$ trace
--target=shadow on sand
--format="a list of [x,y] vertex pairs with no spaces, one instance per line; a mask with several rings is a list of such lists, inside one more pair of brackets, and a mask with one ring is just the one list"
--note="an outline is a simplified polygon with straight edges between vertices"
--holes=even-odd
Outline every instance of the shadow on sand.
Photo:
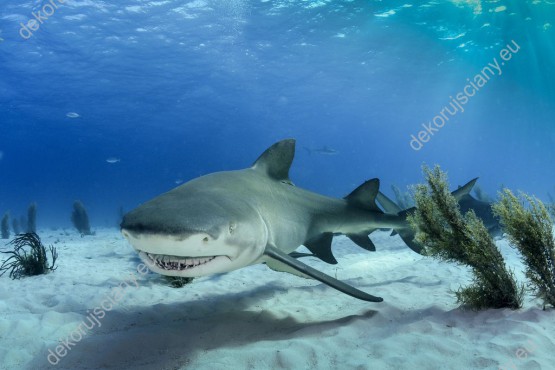
[[190,301],[182,303],[162,304],[146,307],[133,307],[121,310],[110,311],[101,321],[101,327],[95,327],[85,336],[54,366],[47,362],[48,349],[54,349],[54,344],[47,347],[31,362],[29,369],[122,369],[126,368],[141,369],[175,369],[184,368],[204,352],[222,348],[232,348],[263,341],[279,341],[317,337],[324,331],[343,326],[358,320],[364,320],[373,317],[378,311],[369,310],[357,315],[341,316],[341,312],[337,313],[338,318],[322,321],[302,322],[294,317],[283,315],[277,316],[273,311],[257,309],[257,302],[268,300],[281,293],[279,287],[266,286],[246,293],[213,296],[201,301]]

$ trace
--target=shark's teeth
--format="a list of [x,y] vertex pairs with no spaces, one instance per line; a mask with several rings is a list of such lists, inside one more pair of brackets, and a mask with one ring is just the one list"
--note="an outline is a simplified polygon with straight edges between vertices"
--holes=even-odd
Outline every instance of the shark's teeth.
[[146,254],[159,268],[167,270],[178,270],[180,271],[196,267],[207,263],[215,259],[217,256],[205,257],[183,257],[163,255],[154,254],[146,253]]

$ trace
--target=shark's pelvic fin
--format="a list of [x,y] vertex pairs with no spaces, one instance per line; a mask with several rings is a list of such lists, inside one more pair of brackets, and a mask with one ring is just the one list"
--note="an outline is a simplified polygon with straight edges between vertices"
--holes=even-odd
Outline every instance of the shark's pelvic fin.
[[381,209],[377,206],[376,201],[376,197],[379,192],[379,179],[375,178],[365,182],[354,190],[348,195],[344,198],[349,205],[359,208],[381,213],[383,213]]
[[293,161],[295,152],[295,139],[286,139],[274,144],[261,154],[252,166],[252,169],[263,172],[273,179],[289,184],[293,185],[289,177],[289,170]]
[[302,244],[313,253],[317,257],[323,261],[330,264],[336,264],[338,263],[333,254],[331,249],[332,245],[333,233],[329,232],[327,233],[323,233],[320,237],[307,241]]
[[382,302],[383,298],[370,295],[351,286],[329,276],[301,262],[279,250],[279,249],[272,246],[267,246],[264,254],[269,257],[291,267],[296,270],[317,280],[335,289],[355,298],[371,302]]

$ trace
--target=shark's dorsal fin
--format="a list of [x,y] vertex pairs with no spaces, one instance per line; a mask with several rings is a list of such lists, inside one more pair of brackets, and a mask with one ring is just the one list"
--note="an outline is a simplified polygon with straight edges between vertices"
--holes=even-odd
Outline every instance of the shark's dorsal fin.
[[303,243],[304,246],[312,252],[314,256],[329,264],[336,264],[338,263],[333,254],[331,248],[333,236],[333,233],[329,232],[328,233],[324,233],[320,236]]
[[460,201],[463,196],[470,194],[478,178],[475,178],[463,186],[452,192],[452,194],[455,198],[458,201],[456,202]]
[[354,190],[347,196],[344,199],[351,205],[355,207],[378,212],[383,213],[383,211],[377,206],[376,201],[376,197],[379,191],[379,179],[375,178],[365,182]]
[[293,161],[295,152],[295,139],[285,139],[274,144],[261,154],[252,166],[252,169],[263,172],[275,180],[293,185],[289,177],[289,170]]

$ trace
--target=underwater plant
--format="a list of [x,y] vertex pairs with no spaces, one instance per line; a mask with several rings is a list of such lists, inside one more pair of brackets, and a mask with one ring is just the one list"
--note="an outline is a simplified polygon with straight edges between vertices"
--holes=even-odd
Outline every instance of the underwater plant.
[[[520,253],[522,261],[526,267],[525,274],[530,283],[528,288],[544,301],[544,308],[546,303],[555,307],[555,243],[552,231],[553,220],[550,216],[546,207],[540,200],[522,193],[519,198],[506,188],[501,195],[500,201],[493,206],[494,212],[500,217],[501,223],[507,233],[510,243],[516,247]],[[525,206],[526,202],[529,206],[528,210]]]
[[93,235],[90,229],[89,218],[86,210],[82,202],[77,199],[73,204],[73,211],[71,216],[71,220],[74,226],[82,236],[87,235]]
[[503,258],[483,223],[471,209],[465,215],[461,215],[457,201],[449,191],[446,174],[437,166],[432,170],[424,166],[423,171],[426,177],[427,185],[421,184],[416,186],[414,196],[417,209],[407,218],[416,233],[415,240],[425,246],[426,254],[438,259],[471,267],[473,275],[473,280],[470,286],[460,288],[456,293],[457,301],[461,303],[464,307],[476,310],[488,308],[501,308],[505,307],[516,309],[522,306],[524,287],[517,283],[513,273],[506,268]]
[[50,254],[53,262],[49,265],[45,246],[42,243],[38,235],[34,233],[25,233],[17,236],[8,244],[14,247],[14,251],[2,252],[11,256],[0,265],[0,276],[10,270],[9,277],[13,279],[18,279],[24,276],[31,276],[43,274],[56,269],[55,265],[58,255],[56,250],[53,246],[49,246]]
[[1,227],[0,225],[1,231],[1,235],[2,239],[9,239],[10,235],[9,220],[9,212],[6,212],[3,217],[1,221]]
[[184,277],[168,276],[164,276],[165,279],[170,285],[171,286],[175,288],[180,288],[192,282],[194,278],[190,277]]
[[19,222],[17,218],[13,218],[12,221],[12,227],[15,235],[18,235],[20,232],[20,226]]
[[36,224],[37,204],[32,202],[29,206],[28,210],[27,225],[27,233],[36,233]]
[[548,192],[549,202],[547,208],[552,217],[555,218],[555,200],[551,194],[549,193]]
[[27,229],[27,220],[25,216],[23,215],[21,215],[19,219],[19,225],[22,231],[25,232]]
[[412,207],[413,203],[412,198],[409,192],[402,192],[396,185],[392,185],[391,188],[394,193],[396,200],[397,205],[402,209],[407,209]]

